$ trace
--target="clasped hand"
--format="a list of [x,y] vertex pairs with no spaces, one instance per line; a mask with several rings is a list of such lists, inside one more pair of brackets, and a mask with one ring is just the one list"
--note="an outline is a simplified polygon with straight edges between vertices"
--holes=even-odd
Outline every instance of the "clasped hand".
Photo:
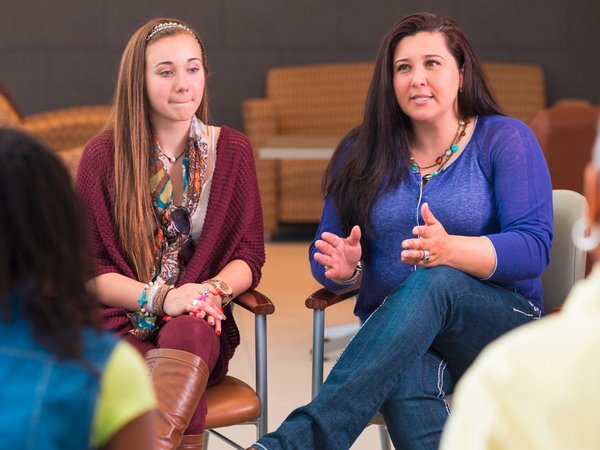
[[187,314],[206,320],[210,325],[215,327],[216,334],[221,334],[221,321],[226,319],[221,304],[221,296],[217,294],[215,287],[209,284],[187,283],[177,288],[171,289],[167,295],[163,308],[168,315],[173,317]]
[[401,261],[407,264],[429,267],[440,265],[445,265],[448,260],[450,251],[450,241],[449,236],[442,224],[438,221],[429,208],[428,204],[424,203],[421,208],[421,213],[424,220],[425,224],[421,226],[415,226],[411,232],[418,238],[406,239],[402,243]]

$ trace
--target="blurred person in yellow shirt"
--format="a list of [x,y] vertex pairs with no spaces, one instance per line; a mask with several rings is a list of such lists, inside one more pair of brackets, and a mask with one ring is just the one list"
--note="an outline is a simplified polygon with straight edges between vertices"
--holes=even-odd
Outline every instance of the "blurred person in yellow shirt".
[[[585,174],[584,189],[589,205],[587,224],[574,234],[575,243],[581,248],[592,253],[595,263],[589,276],[575,285],[568,297],[561,312],[513,330],[488,346],[481,354],[459,383],[455,391],[452,415],[445,428],[441,443],[441,450],[528,449],[572,449],[583,450],[600,448],[600,296],[600,125],[594,149],[592,162],[588,164]],[[589,228],[587,236],[583,235],[585,228]]]

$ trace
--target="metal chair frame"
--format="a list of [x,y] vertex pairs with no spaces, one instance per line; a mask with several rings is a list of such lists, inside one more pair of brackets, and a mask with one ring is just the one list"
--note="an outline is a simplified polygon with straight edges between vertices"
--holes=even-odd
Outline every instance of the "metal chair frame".
[[[315,398],[319,392],[323,382],[324,366],[324,349],[325,341],[324,337],[325,331],[324,321],[325,317],[325,309],[338,303],[345,300],[356,297],[358,293],[359,280],[357,284],[343,291],[333,292],[324,288],[317,291],[312,294],[306,299],[305,304],[308,308],[313,310],[313,336],[312,359],[312,398]],[[391,446],[384,419],[379,412],[371,420],[370,425],[379,425],[379,431],[382,450],[390,450]]]
[[[255,391],[260,403],[260,411],[255,420],[239,423],[239,425],[247,424],[256,426],[256,432],[257,440],[268,432],[268,418],[267,377],[267,315],[273,314],[275,308],[272,302],[265,296],[259,292],[253,290],[243,293],[232,301],[237,305],[255,315]],[[208,448],[209,435],[214,435],[236,449],[243,450],[248,446],[243,447],[238,444],[214,428],[205,429],[204,450]]]

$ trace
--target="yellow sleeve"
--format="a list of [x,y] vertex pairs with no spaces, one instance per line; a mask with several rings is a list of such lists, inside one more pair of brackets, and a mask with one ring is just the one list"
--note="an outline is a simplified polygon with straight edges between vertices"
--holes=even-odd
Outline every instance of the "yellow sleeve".
[[100,389],[92,430],[91,443],[94,448],[102,447],[115,433],[132,420],[156,407],[156,401],[152,385],[143,359],[139,352],[126,342],[121,341],[115,347],[107,363],[101,380]]

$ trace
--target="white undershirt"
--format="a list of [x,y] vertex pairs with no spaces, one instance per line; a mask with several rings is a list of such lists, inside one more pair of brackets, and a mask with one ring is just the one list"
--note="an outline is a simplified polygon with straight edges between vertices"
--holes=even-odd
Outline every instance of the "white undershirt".
[[201,195],[197,206],[191,218],[192,228],[192,239],[197,243],[201,234],[205,220],[208,203],[209,202],[210,192],[217,155],[215,138],[217,133],[214,126],[208,126],[208,128],[210,139],[208,151],[209,153],[208,161],[210,161],[210,166],[207,167],[207,171],[210,175],[205,181],[202,186]]

